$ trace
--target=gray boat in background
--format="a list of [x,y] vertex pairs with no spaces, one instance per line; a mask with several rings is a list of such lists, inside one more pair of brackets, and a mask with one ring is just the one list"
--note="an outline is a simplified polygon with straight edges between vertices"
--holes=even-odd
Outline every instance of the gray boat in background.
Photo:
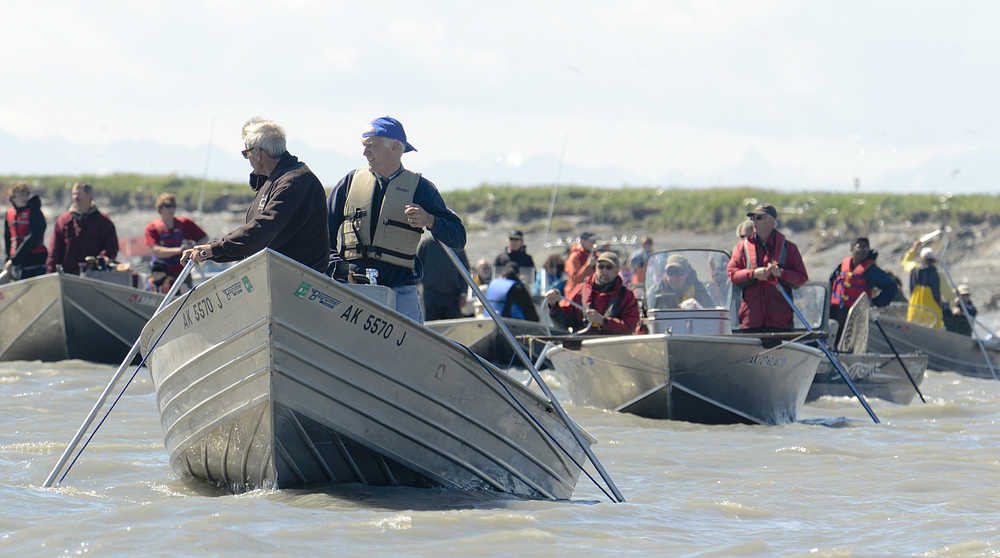
[[[938,371],[951,371],[968,376],[993,379],[993,375],[975,338],[967,335],[952,332],[945,329],[928,327],[906,320],[907,303],[892,303],[878,314],[878,320],[899,353],[910,352],[921,352],[926,354],[928,358],[927,368]],[[991,360],[995,369],[1000,370],[1000,346],[994,338],[984,343],[985,349]],[[887,353],[892,351],[881,335],[872,334],[869,339],[869,347],[874,351]]]
[[149,359],[166,445],[173,471],[238,491],[262,487],[280,488],[344,482],[380,485],[432,486],[503,492],[526,498],[565,499],[572,495],[585,453],[549,402],[451,341],[384,306],[392,291],[384,287],[342,285],[275,252],[263,251],[199,285],[170,326],[166,327],[181,301],[175,301],[151,321],[141,334],[144,355],[162,333]]
[[[556,376],[574,404],[593,406],[647,417],[713,424],[743,423],[754,424],[779,424],[795,421],[823,354],[815,348],[789,341],[804,332],[781,334],[732,334],[734,323],[730,312],[733,290],[725,271],[728,254],[714,250],[678,250],[654,253],[647,264],[647,323],[650,335],[602,336],[571,340],[559,340],[561,346],[547,349]],[[698,300],[666,294],[664,271],[668,259],[674,254],[684,257],[692,281],[698,282]],[[818,323],[824,320],[823,306],[812,289],[796,294],[801,308]]]
[[130,286],[98,278],[117,277],[117,272],[97,272],[90,276],[79,276],[60,272],[40,276],[0,286],[0,361],[25,360],[57,361],[67,359],[79,359],[104,363],[119,363],[126,355],[142,329],[163,298],[162,294],[142,291]]
[[[509,367],[515,360],[513,350],[495,322],[489,317],[470,317],[464,318],[428,321],[424,325],[428,328],[450,339],[468,347],[485,359],[503,368]],[[552,328],[542,323],[513,318],[502,318],[515,337],[528,336],[545,336],[553,334]],[[561,329],[556,333],[563,333]]]

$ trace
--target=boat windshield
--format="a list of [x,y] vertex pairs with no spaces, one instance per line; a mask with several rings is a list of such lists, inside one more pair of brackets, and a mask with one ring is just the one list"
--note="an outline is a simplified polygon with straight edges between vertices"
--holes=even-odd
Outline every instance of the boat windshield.
[[684,249],[658,252],[651,255],[647,265],[645,286],[647,306],[650,310],[728,308],[733,290],[726,271],[730,256],[721,250]]
[[[793,290],[793,299],[796,305],[809,322],[809,326],[815,330],[822,331],[826,330],[828,315],[828,307],[829,297],[827,285],[817,282],[810,282]],[[793,324],[793,329],[806,329],[796,314]]]

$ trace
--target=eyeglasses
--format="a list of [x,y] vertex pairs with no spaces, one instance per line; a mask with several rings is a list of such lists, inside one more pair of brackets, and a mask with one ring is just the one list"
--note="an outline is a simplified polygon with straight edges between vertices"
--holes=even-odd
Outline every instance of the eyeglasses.
[[244,159],[248,159],[250,153],[257,147],[252,147],[242,150],[241,152]]
[[764,220],[766,218],[771,216],[767,214],[756,214],[758,215],[754,215],[753,220],[758,221]]
[[611,264],[606,264],[598,263],[596,267],[598,269],[615,269],[616,266],[615,266]]

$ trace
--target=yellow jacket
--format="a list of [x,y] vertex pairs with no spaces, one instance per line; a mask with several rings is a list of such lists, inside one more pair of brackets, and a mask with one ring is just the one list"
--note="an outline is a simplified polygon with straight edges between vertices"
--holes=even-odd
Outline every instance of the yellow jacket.
[[[911,247],[904,255],[901,264],[904,271],[907,275],[903,280],[907,282],[910,271],[920,265],[920,260],[917,249]],[[942,301],[949,301],[955,298],[955,294],[952,289],[944,273],[938,267],[937,269],[939,280],[940,295]]]

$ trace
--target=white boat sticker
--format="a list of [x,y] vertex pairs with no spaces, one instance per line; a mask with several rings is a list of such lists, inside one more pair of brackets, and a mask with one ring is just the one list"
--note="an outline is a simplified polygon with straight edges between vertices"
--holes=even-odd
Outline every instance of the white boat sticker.
[[156,297],[150,294],[142,294],[134,293],[130,295],[128,301],[131,303],[147,306],[157,307],[159,302]]
[[773,353],[758,353],[750,357],[749,362],[751,365],[763,367],[776,368],[783,368],[787,366],[787,356],[780,356]]
[[[240,281],[223,288],[221,294],[218,290],[189,304],[182,314],[182,321],[184,329],[188,329],[197,323],[206,319],[233,299],[245,293],[253,292],[253,287],[248,277],[243,276]],[[225,294],[225,303],[221,296]]]
[[[346,322],[357,326],[370,333],[377,338],[389,341],[393,336],[393,332],[396,328],[394,324],[369,312],[362,307],[351,304],[345,308],[340,317]],[[394,342],[397,347],[401,346],[405,343],[406,331],[405,328]]]

